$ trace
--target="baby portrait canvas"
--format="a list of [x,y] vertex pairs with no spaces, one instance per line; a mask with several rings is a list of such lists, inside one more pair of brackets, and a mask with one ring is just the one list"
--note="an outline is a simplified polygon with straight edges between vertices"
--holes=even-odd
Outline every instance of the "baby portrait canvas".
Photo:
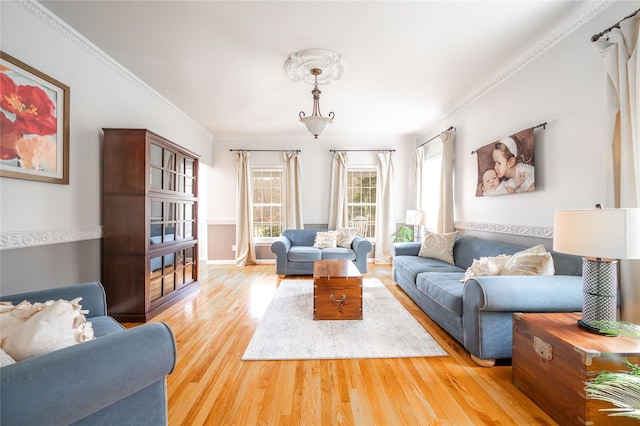
[[507,195],[525,192],[531,192],[535,190],[534,136],[532,127],[486,145],[476,150],[478,169],[476,197],[486,196]]

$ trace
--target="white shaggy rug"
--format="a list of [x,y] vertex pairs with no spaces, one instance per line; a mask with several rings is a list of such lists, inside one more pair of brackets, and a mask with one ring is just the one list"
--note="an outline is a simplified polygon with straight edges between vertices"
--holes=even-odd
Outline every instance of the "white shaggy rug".
[[319,359],[380,358],[393,358],[446,356],[446,353],[417,321],[385,287],[380,281],[374,278],[363,279],[363,320],[313,320],[313,280],[283,280],[278,288],[242,358],[244,360],[286,360]]

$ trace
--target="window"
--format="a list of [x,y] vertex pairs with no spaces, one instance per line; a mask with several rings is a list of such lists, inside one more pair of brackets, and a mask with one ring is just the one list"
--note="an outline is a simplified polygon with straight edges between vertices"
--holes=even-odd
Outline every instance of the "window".
[[349,223],[349,227],[354,227],[358,229],[357,235],[367,238],[375,239],[376,211],[376,197],[377,171],[374,169],[351,169],[347,171],[347,204]]
[[274,238],[280,236],[282,229],[282,170],[274,169],[254,169],[252,173],[253,185],[253,197],[252,201],[253,215],[253,238]]
[[426,215],[426,222],[425,227],[433,231],[437,229],[437,225],[440,199],[439,195],[440,191],[442,152],[442,144],[434,142],[428,143],[425,155],[425,160],[423,166],[422,205],[422,210],[424,210]]

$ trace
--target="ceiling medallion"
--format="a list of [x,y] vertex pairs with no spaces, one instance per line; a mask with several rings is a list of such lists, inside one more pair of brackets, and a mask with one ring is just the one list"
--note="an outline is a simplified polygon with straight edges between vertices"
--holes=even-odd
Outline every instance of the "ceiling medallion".
[[291,54],[285,63],[285,70],[291,79],[295,82],[304,82],[311,85],[315,84],[316,78],[311,72],[312,69],[320,69],[323,73],[318,76],[317,81],[320,85],[327,84],[339,80],[343,75],[346,69],[346,65],[341,55],[331,51],[318,49],[308,49]]
[[337,80],[342,77],[345,69],[345,65],[341,56],[333,52],[322,50],[313,49],[299,52],[292,54],[285,63],[285,70],[293,81],[311,83],[314,87],[312,91],[313,101],[313,106],[312,115],[308,116],[301,110],[299,114],[299,123],[316,139],[325,132],[328,127],[333,121],[335,115],[332,111],[326,116],[322,116],[320,111],[319,100],[321,92],[318,87],[319,84],[327,84]]

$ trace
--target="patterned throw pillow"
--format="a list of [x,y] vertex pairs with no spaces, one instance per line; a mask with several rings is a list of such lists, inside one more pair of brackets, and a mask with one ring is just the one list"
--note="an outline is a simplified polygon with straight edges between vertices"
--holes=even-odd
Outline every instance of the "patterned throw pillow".
[[353,241],[357,235],[357,228],[339,228],[336,230],[337,238],[337,246],[346,248],[350,249]]
[[314,241],[313,247],[321,249],[326,248],[334,248],[337,246],[336,242],[337,238],[336,231],[320,231],[322,232],[317,232]]
[[421,247],[417,256],[437,259],[454,265],[453,250],[457,235],[457,232],[438,234],[425,231]]

